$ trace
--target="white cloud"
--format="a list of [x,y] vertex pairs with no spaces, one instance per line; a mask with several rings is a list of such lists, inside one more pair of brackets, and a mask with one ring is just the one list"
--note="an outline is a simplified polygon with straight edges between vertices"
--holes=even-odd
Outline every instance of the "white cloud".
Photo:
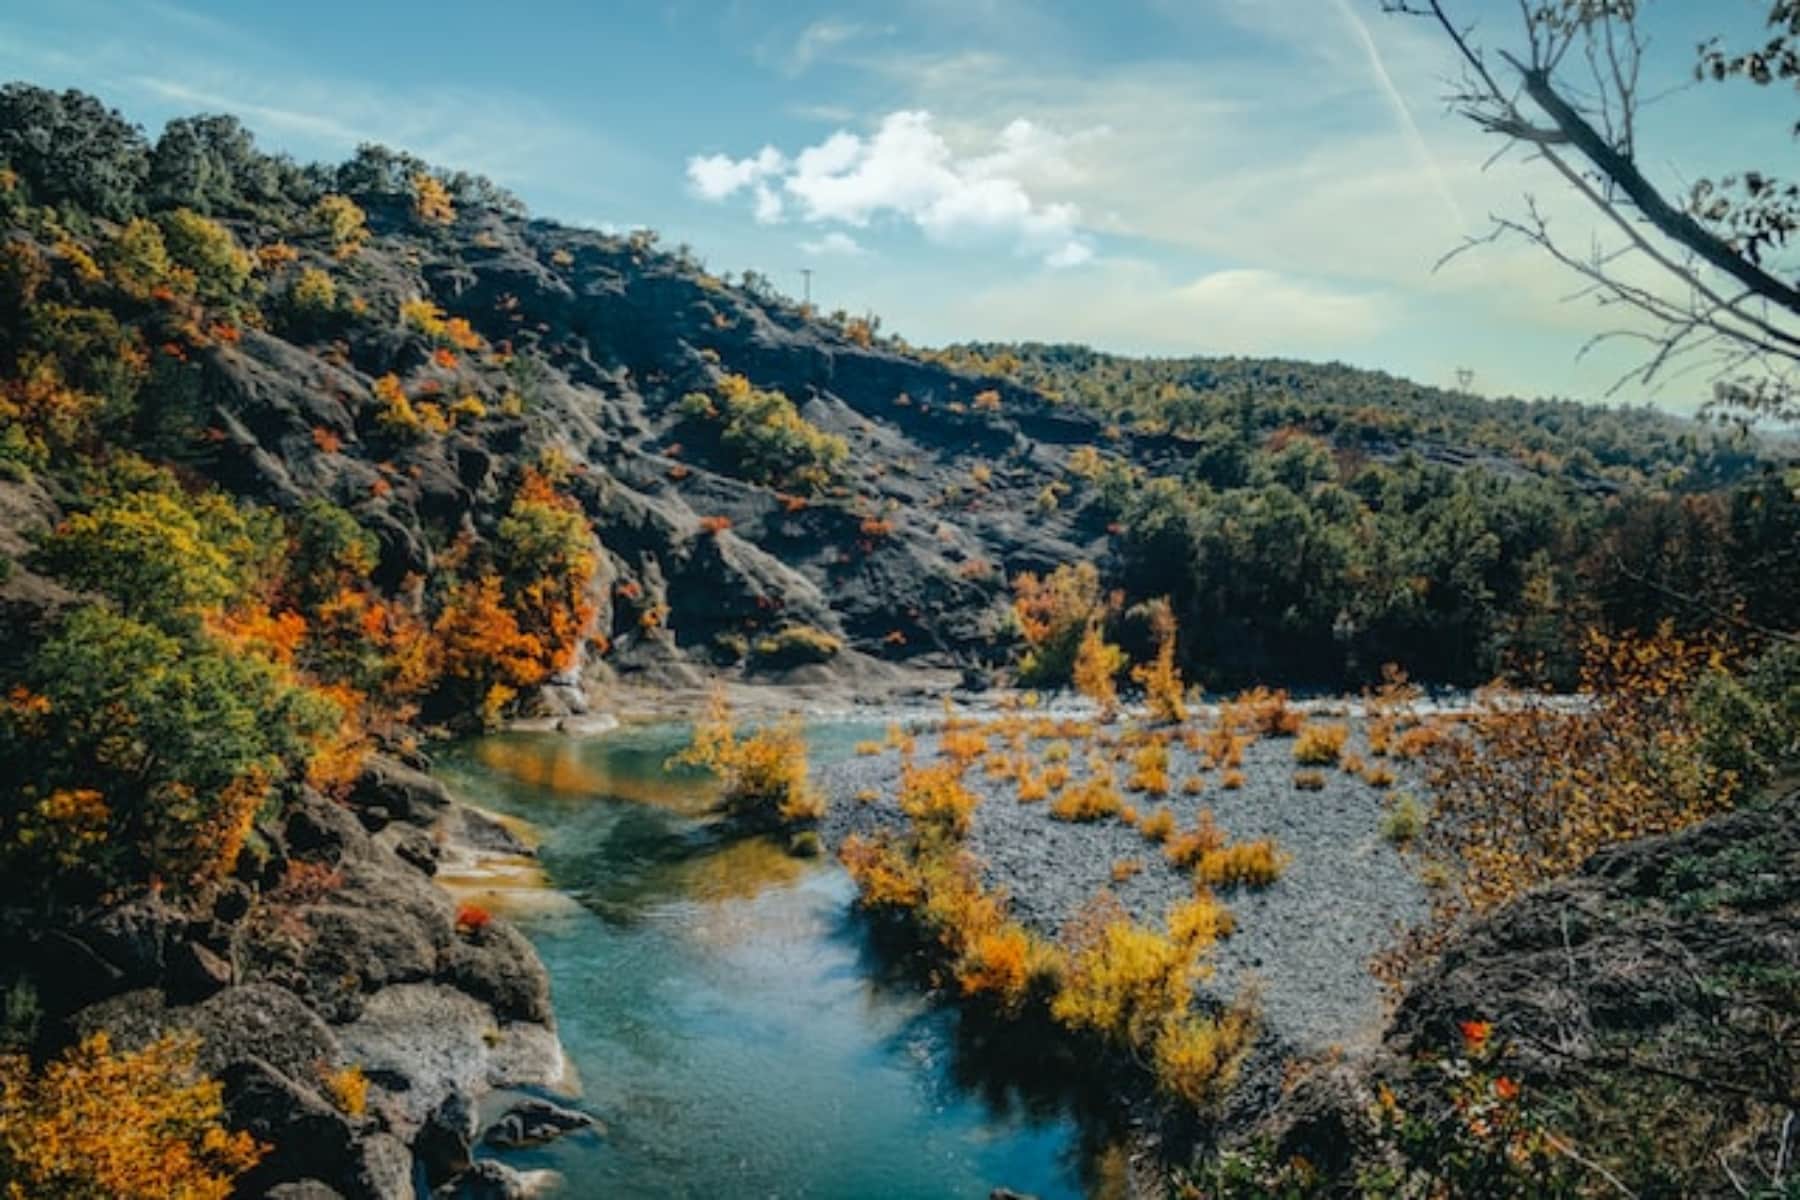
[[741,189],[780,173],[786,166],[785,158],[772,146],[765,146],[756,156],[735,160],[723,154],[690,157],[687,164],[687,174],[690,184],[699,195],[710,200],[723,200]]
[[[782,72],[790,77],[800,76],[817,61],[849,42],[883,33],[888,31],[861,24],[829,18],[824,18],[813,22],[805,27],[784,54],[778,57],[776,64]],[[766,62],[771,56],[764,54]]]
[[841,231],[834,230],[826,233],[819,239],[802,241],[799,245],[801,250],[809,256],[820,257],[836,256],[841,257],[860,257],[867,253],[864,247],[851,236]]
[[[1055,267],[1086,263],[1094,254],[1076,203],[1040,199],[1042,182],[1074,183],[1081,174],[1067,154],[1075,140],[1020,118],[1005,126],[988,153],[961,156],[924,110],[904,110],[888,114],[868,138],[842,129],[789,159],[770,145],[751,158],[733,159],[719,154],[689,159],[687,176],[700,196],[719,202],[746,188],[754,192],[757,220],[778,219],[785,196],[805,222],[865,228],[878,219],[893,218],[914,224],[928,239],[951,246],[1004,242]],[[777,179],[783,196],[773,195]]]
[[1077,277],[1046,274],[977,291],[949,306],[942,319],[973,338],[1073,340],[1108,346],[1129,346],[1141,352],[1174,354],[1223,353],[1310,356],[1351,351],[1394,325],[1401,306],[1380,291],[1344,289],[1304,277],[1251,268],[1219,270],[1184,279],[1171,277],[1161,267],[1140,259],[1108,257]]

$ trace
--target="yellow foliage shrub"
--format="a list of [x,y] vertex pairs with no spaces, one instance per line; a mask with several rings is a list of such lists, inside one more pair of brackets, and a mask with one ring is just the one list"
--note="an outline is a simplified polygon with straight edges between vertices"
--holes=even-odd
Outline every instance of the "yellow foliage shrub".
[[846,838],[839,849],[839,857],[859,891],[859,902],[866,908],[912,909],[921,904],[924,898],[924,883],[918,871],[905,854],[886,836],[873,839],[855,833]]
[[219,1083],[197,1077],[195,1041],[165,1038],[139,1051],[114,1054],[106,1033],[94,1034],[34,1074],[23,1056],[0,1056],[0,1179],[12,1199],[125,1197],[152,1200],[224,1200],[233,1193],[233,1180],[256,1163],[262,1152],[250,1136],[225,1130]]
[[1293,736],[1300,731],[1304,723],[1304,714],[1290,706],[1288,693],[1284,690],[1275,690],[1259,687],[1241,694],[1236,700],[1236,705],[1248,720],[1249,727],[1259,734],[1272,737]]
[[900,807],[922,833],[960,839],[967,834],[980,797],[963,785],[961,767],[953,763],[940,763],[922,767],[908,765],[903,768],[900,798]]
[[1168,933],[1177,943],[1203,950],[1211,947],[1217,940],[1229,936],[1235,927],[1235,920],[1229,909],[1219,903],[1210,892],[1202,891],[1189,900],[1175,906],[1168,914]]
[[984,755],[988,748],[988,740],[985,734],[973,728],[948,728],[939,736],[939,754],[959,764],[966,764]]
[[1196,880],[1208,887],[1242,886],[1263,887],[1277,881],[1290,860],[1289,856],[1278,850],[1273,839],[1260,839],[1252,842],[1236,843],[1205,851],[1200,855],[1196,868]]
[[1226,840],[1224,833],[1217,827],[1211,810],[1203,809],[1198,813],[1194,828],[1165,838],[1164,854],[1168,861],[1177,866],[1187,867],[1196,864],[1203,854],[1223,847]]
[[1142,819],[1138,825],[1138,831],[1145,839],[1154,843],[1166,842],[1175,829],[1176,820],[1173,811],[1163,806]]
[[1070,1029],[1089,1031],[1124,1048],[1147,1047],[1166,1023],[1188,1012],[1194,985],[1202,974],[1196,947],[1177,942],[1119,915],[1091,930],[1080,930],[1060,989],[1051,1005],[1052,1017]]
[[1326,779],[1322,772],[1315,770],[1299,770],[1294,773],[1293,780],[1293,786],[1299,791],[1322,791],[1326,784]]
[[1103,774],[1093,774],[1066,786],[1051,804],[1050,813],[1056,819],[1073,822],[1088,822],[1117,814],[1121,810],[1122,802],[1109,771]]
[[1394,757],[1410,760],[1420,757],[1443,743],[1446,739],[1444,732],[1436,725],[1427,723],[1414,726],[1403,731],[1394,742],[1391,751]]
[[1085,630],[1078,645],[1072,672],[1072,680],[1077,691],[1094,702],[1099,710],[1099,719],[1104,722],[1112,720],[1117,710],[1117,695],[1116,676],[1126,667],[1127,659],[1123,650],[1105,641],[1096,622]]
[[1148,741],[1131,754],[1131,770],[1127,778],[1126,787],[1130,790],[1160,795],[1166,794],[1170,785],[1168,770],[1168,750],[1166,744],[1159,740]]
[[1338,761],[1350,732],[1345,724],[1307,724],[1300,729],[1294,748],[1294,757],[1298,763],[1310,766],[1332,765]]
[[1238,790],[1244,786],[1246,779],[1244,773],[1240,770],[1233,769],[1223,772],[1220,781],[1220,786],[1226,790]]
[[[1132,680],[1143,687],[1143,697],[1153,719],[1179,726],[1188,719],[1188,705],[1181,680],[1181,671],[1175,670],[1175,619],[1168,612],[1168,601],[1163,601],[1157,610],[1165,624],[1159,624],[1155,658],[1131,669]],[[1152,615],[1152,622],[1160,621],[1158,615]]]
[[359,1065],[351,1065],[330,1074],[326,1080],[326,1089],[333,1101],[342,1112],[353,1117],[361,1117],[366,1110],[369,1081]]
[[797,716],[765,727],[744,738],[739,737],[731,709],[721,688],[714,690],[704,715],[696,722],[690,745],[673,758],[676,763],[704,767],[721,779],[725,807],[734,813],[787,824],[815,823],[824,816],[825,800],[811,784],[803,725]]
[[1152,1066],[1159,1087],[1166,1093],[1196,1107],[1214,1101],[1234,1083],[1251,1043],[1255,1026],[1254,1008],[1248,1003],[1235,1004],[1217,1018],[1186,1016],[1166,1023],[1158,1033],[1152,1052]]

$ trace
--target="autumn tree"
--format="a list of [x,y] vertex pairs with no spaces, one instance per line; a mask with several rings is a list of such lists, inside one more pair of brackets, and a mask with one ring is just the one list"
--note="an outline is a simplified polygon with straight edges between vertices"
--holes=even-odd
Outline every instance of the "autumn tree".
[[289,680],[275,663],[257,655],[233,652],[207,636],[179,636],[96,604],[76,609],[30,657],[0,709],[0,856],[14,878],[50,877],[65,891],[81,895],[101,887],[160,879],[173,888],[207,881],[230,867],[254,816],[279,781],[302,775],[315,750],[337,732],[343,713],[334,702]]
[[216,491],[187,496],[166,474],[153,472],[141,478],[142,488],[108,496],[93,508],[67,517],[44,541],[36,557],[45,568],[73,586],[107,596],[129,615],[167,626],[189,621],[202,609],[222,605],[245,594],[274,573],[281,546],[278,521],[266,510],[238,506]]
[[1104,618],[1117,603],[1116,598],[1103,596],[1097,566],[1087,561],[1059,566],[1047,578],[1028,571],[1015,578],[1013,610],[1027,645],[1019,670],[1021,682],[1029,684],[1059,684],[1071,680],[1078,649],[1089,627]]
[[546,674],[564,671],[575,661],[581,639],[595,612],[585,593],[598,567],[592,531],[578,504],[555,488],[542,471],[528,467],[510,508],[497,527],[496,557],[506,583],[509,600],[522,632],[540,643]]
[[1110,721],[1117,712],[1117,676],[1128,664],[1124,651],[1106,641],[1096,621],[1086,627],[1079,642],[1072,670],[1072,681],[1077,690],[1098,705],[1101,720]]
[[352,258],[368,240],[369,234],[364,210],[348,197],[333,193],[322,197],[314,206],[311,212],[312,221],[322,232],[335,257],[342,259]]
[[1438,742],[1432,779],[1438,813],[1425,829],[1424,842],[1460,879],[1460,898],[1469,908],[1482,911],[1574,869],[1595,852],[1612,843],[1677,830],[1731,807],[1747,779],[1742,761],[1709,753],[1709,728],[1695,702],[1697,688],[1727,664],[1718,636],[1682,637],[1666,626],[1651,634],[1614,636],[1591,630],[1585,645],[1581,706],[1519,692],[1490,693],[1457,735]]
[[449,193],[442,182],[428,172],[421,171],[414,174],[411,180],[414,216],[423,224],[440,226],[449,225],[455,220],[456,212]]
[[1173,724],[1185,723],[1188,715],[1182,678],[1176,664],[1176,622],[1168,600],[1165,596],[1148,605],[1152,639],[1156,648],[1154,659],[1131,668],[1132,679],[1144,688],[1147,707],[1155,719]]
[[[1646,48],[1657,22],[1650,7],[1632,0],[1565,0],[1519,5],[1517,24],[1503,37],[1500,23],[1472,25],[1473,6],[1449,0],[1383,0],[1388,10],[1425,19],[1451,45],[1465,70],[1450,102],[1483,131],[1540,159],[1595,215],[1604,235],[1578,244],[1562,235],[1533,201],[1521,216],[1497,218],[1489,238],[1522,237],[1570,273],[1599,301],[1638,318],[1609,335],[1643,347],[1641,362],[1620,383],[1645,383],[1699,369],[1714,378],[1714,403],[1721,413],[1800,420],[1800,280],[1784,254],[1800,223],[1800,187],[1772,161],[1717,178],[1682,179],[1669,145],[1642,143],[1644,102],[1681,81],[1646,77]],[[1800,2],[1779,0],[1766,6],[1765,29],[1739,28],[1721,5],[1714,19],[1722,31],[1701,44],[1691,74],[1703,83],[1789,89],[1800,82]]]

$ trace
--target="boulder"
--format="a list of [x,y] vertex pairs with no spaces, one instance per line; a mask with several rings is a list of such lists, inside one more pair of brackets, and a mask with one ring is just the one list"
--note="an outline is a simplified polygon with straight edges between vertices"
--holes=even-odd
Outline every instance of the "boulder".
[[438,1187],[467,1172],[472,1165],[473,1145],[477,1127],[477,1118],[473,1104],[462,1091],[451,1091],[430,1113],[414,1137],[413,1154],[423,1169],[429,1186]]
[[337,1190],[316,1179],[306,1179],[277,1185],[264,1192],[265,1200],[344,1200],[343,1194]]
[[348,803],[360,812],[377,813],[386,820],[422,826],[432,824],[452,803],[452,798],[443,784],[423,772],[394,759],[379,755],[370,755],[351,791]]
[[476,1163],[447,1186],[438,1190],[435,1195],[451,1200],[526,1200],[544,1194],[557,1186],[562,1180],[555,1172],[547,1171],[522,1172],[494,1160],[483,1160]]
[[527,939],[508,923],[496,921],[456,941],[445,954],[441,978],[488,1004],[501,1019],[545,1023],[552,1021],[549,974]]
[[348,1190],[348,1200],[412,1200],[416,1193],[414,1184],[415,1164],[411,1150],[397,1138],[387,1133],[375,1133],[363,1137],[356,1146],[356,1158]]
[[451,1093],[479,1094],[491,1087],[559,1086],[567,1066],[554,1030],[545,1025],[521,1022],[498,1022],[490,1007],[457,988],[433,982],[390,986],[368,998],[357,1020],[334,1030],[343,1047],[344,1061],[358,1062],[400,1111],[403,1123],[420,1124]]
[[544,1144],[576,1131],[598,1127],[598,1122],[591,1116],[541,1099],[529,1098],[515,1103],[484,1133],[483,1140],[489,1145],[504,1149],[516,1149]]
[[315,1090],[281,1073],[265,1061],[253,1058],[231,1064],[220,1076],[227,1119],[233,1128],[245,1130],[270,1150],[238,1183],[241,1194],[258,1195],[280,1183],[322,1179],[336,1183],[355,1177],[362,1165],[350,1121]]
[[168,968],[167,990],[171,999],[180,1002],[191,1003],[203,1000],[229,986],[233,980],[233,968],[229,961],[197,941],[184,941],[177,944],[171,953]]

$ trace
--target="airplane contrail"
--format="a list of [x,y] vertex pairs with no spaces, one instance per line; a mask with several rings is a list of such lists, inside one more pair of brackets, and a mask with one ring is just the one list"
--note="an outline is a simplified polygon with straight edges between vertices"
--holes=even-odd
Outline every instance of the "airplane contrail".
[[1356,12],[1349,0],[1331,0],[1361,41],[1373,76],[1383,93],[1414,153],[1430,175],[1434,188],[1455,219],[1459,230],[1468,229],[1468,223],[1436,160],[1426,144],[1419,127],[1404,98],[1390,76],[1376,44],[1365,22]]

